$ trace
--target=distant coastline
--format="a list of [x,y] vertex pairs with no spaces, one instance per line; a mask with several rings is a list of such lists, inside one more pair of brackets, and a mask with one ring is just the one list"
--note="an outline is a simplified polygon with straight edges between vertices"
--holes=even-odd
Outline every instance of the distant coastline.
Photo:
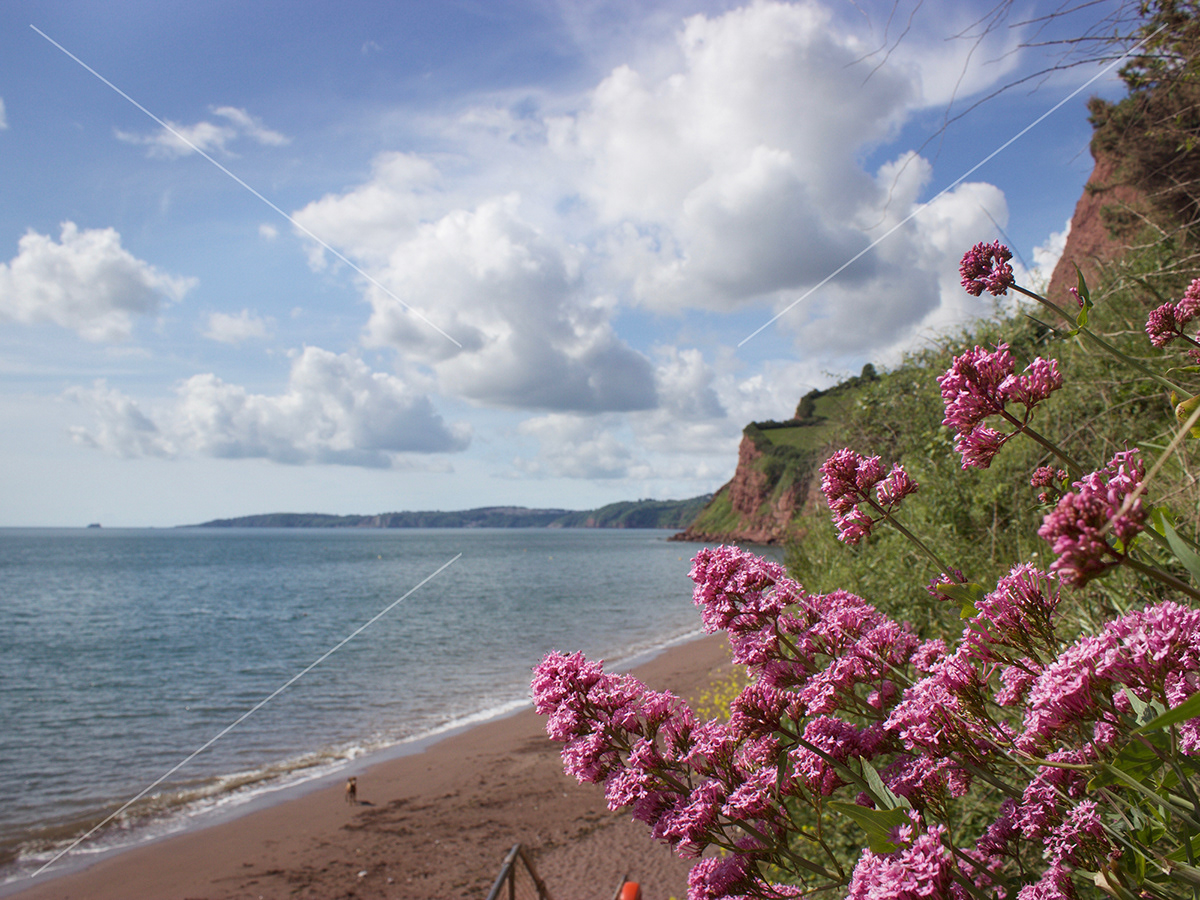
[[577,511],[561,509],[530,509],[522,507],[487,507],[458,511],[431,511],[393,512],[370,515],[336,515],[317,513],[273,513],[214,520],[184,527],[364,528],[637,528],[682,529],[688,527],[713,496],[703,495],[685,500],[644,500],[613,503],[594,510]]

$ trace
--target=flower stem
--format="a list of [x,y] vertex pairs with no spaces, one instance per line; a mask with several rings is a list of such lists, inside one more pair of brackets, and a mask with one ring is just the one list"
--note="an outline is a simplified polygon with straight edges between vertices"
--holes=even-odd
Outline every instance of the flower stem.
[[1121,561],[1139,572],[1181,592],[1185,593],[1196,599],[1200,599],[1200,591],[1185,582],[1170,574],[1126,555]]
[[1058,446],[1035,430],[1029,427],[1027,423],[1023,423],[1005,409],[1001,409],[1000,414],[1021,432],[1032,439],[1061,460],[1075,477],[1082,475],[1083,469],[1077,462]]
[[[1186,398],[1190,398],[1193,394],[1151,370],[1136,360],[1119,350],[1084,326],[1076,326],[1076,332],[1090,340],[1110,354],[1121,360],[1162,386]],[[1074,323],[1072,317],[1062,309],[1044,297],[1015,284],[1010,284],[1013,289],[1035,300],[1050,309],[1069,322]]]
[[955,577],[950,569],[926,544],[894,518],[891,513],[869,497],[865,497],[866,501],[882,516],[881,520],[887,522],[899,531],[920,550],[949,578],[953,581]]

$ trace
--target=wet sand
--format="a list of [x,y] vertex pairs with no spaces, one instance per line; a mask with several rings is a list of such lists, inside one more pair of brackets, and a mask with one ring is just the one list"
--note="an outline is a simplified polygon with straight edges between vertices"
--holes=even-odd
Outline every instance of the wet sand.
[[[51,869],[11,896],[25,900],[124,900],[129,897],[179,900],[228,900],[232,898],[485,898],[511,846],[522,843],[554,900],[611,900],[623,876],[640,883],[645,900],[684,898],[690,861],[675,858],[667,847],[651,842],[646,827],[606,808],[600,786],[579,784],[562,773],[558,746],[545,737],[543,720],[529,709],[440,740],[418,753],[384,761],[358,771],[358,804],[346,803],[341,782],[213,826],[168,838],[105,858],[82,870],[55,877]],[[714,636],[674,647],[633,671],[653,689],[671,689],[691,701],[729,666],[725,642]]]

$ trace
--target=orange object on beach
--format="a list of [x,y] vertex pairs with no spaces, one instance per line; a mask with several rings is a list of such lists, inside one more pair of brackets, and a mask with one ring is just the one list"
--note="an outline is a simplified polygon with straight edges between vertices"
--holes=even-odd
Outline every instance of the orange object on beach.
[[619,895],[619,900],[642,900],[642,894],[639,883],[626,881],[622,886]]

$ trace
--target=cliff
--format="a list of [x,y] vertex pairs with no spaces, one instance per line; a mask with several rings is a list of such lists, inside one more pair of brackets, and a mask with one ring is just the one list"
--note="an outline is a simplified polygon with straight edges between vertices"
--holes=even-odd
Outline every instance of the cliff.
[[1064,250],[1052,274],[1047,291],[1048,298],[1060,303],[1067,299],[1067,290],[1077,285],[1076,264],[1083,273],[1089,285],[1095,285],[1100,267],[1120,256],[1127,248],[1127,233],[1143,220],[1145,205],[1143,192],[1131,184],[1122,171],[1117,158],[1101,150],[1094,144],[1092,149],[1095,165],[1075,208]]
[[812,466],[794,467],[784,477],[772,478],[768,465],[769,455],[760,450],[751,436],[744,436],[739,447],[738,465],[733,479],[718,490],[710,503],[684,532],[673,536],[672,540],[715,542],[737,541],[761,544],[775,544],[787,540],[791,535],[790,524],[802,502],[812,475]]
[[799,537],[794,528],[797,515],[811,499],[819,480],[818,469],[839,426],[841,410],[853,399],[860,385],[877,378],[873,366],[867,365],[861,374],[825,391],[813,390],[802,398],[791,420],[752,423],[746,427],[739,448],[738,464],[733,478],[718,490],[686,530],[673,536],[672,540],[780,544]]

